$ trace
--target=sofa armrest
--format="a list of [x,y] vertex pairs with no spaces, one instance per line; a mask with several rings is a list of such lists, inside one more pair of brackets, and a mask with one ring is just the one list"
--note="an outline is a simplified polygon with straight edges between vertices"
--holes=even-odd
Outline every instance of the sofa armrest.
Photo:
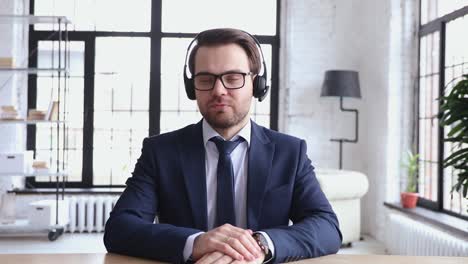
[[315,172],[318,180],[322,189],[326,196],[330,200],[334,200],[355,199],[360,198],[366,194],[369,187],[369,183],[366,175],[362,173],[354,171],[344,170],[320,169],[316,169]]

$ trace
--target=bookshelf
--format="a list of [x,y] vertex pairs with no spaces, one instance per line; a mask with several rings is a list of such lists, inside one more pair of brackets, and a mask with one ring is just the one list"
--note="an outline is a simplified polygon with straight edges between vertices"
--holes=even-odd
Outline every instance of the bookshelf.
[[[31,119],[28,113],[30,109],[17,116],[15,114],[11,117],[0,119],[0,126],[24,126],[24,128],[35,128],[40,125],[46,124],[50,124],[50,134],[51,150],[54,150],[56,154],[53,167],[51,163],[49,169],[27,170],[23,173],[2,173],[0,170],[0,177],[10,177],[19,176],[23,177],[38,176],[54,177],[56,182],[55,201],[53,208],[55,211],[55,225],[40,229],[47,233],[50,241],[56,240],[64,231],[63,219],[59,219],[59,207],[64,203],[64,192],[67,175],[67,168],[66,153],[68,140],[67,129],[67,106],[68,84],[70,61],[70,57],[68,33],[68,25],[72,22],[63,16],[6,15],[0,15],[0,24],[6,24],[10,25],[15,24],[29,25],[42,24],[52,24],[55,30],[49,38],[59,42],[51,51],[52,57],[50,66],[46,67],[24,67],[22,62],[15,66],[13,58],[3,58],[5,63],[0,66],[0,74],[8,76],[6,83],[0,84],[3,88],[8,82],[12,80],[12,76],[16,74],[33,75],[38,75],[50,73],[54,75],[54,84],[51,88],[52,92],[49,99],[51,103],[48,110],[43,119]],[[21,233],[21,235],[37,233],[38,227],[17,220],[13,223],[7,224],[0,223],[0,236],[10,236],[16,233]],[[38,55],[37,49],[29,53],[28,59]],[[23,109],[22,105],[18,105],[18,109]],[[15,224],[21,222],[21,225]],[[35,152],[35,149],[30,149]]]

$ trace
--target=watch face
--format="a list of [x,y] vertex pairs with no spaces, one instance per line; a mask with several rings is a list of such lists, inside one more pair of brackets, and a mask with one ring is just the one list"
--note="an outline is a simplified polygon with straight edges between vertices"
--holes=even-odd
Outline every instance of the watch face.
[[265,238],[262,234],[258,233],[254,235],[254,237],[262,250],[264,251],[265,255],[267,255],[269,251],[268,243],[267,242]]

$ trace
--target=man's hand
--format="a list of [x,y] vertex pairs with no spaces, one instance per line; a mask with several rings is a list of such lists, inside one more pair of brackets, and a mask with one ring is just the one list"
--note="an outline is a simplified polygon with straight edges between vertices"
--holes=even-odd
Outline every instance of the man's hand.
[[[232,260],[247,261],[252,261],[263,255],[260,248],[255,240],[252,236],[252,231],[236,227],[226,223],[225,225],[221,226],[199,236],[195,239],[192,254],[193,260],[198,260],[203,257],[209,257],[208,253],[218,252],[231,258],[229,264]],[[213,254],[215,255],[208,260],[215,258],[219,254]],[[204,262],[208,264],[212,262]],[[222,258],[225,256],[219,256]],[[227,262],[227,257],[225,259]]]
[[195,263],[198,264],[249,264],[259,264],[263,263],[265,256],[263,253],[259,258],[257,258],[252,261],[244,261],[234,260],[228,255],[216,251],[216,252],[209,253],[204,256],[199,260]]

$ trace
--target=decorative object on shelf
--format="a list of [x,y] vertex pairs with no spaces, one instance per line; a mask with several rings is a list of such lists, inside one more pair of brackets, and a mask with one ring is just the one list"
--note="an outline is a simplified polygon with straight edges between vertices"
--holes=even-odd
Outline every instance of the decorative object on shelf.
[[34,174],[41,175],[46,175],[50,174],[49,166],[47,161],[35,160],[34,160],[32,164],[33,172]]
[[45,116],[45,120],[53,121],[57,121],[58,119],[58,110],[59,105],[58,101],[51,101],[49,107]]
[[13,68],[14,66],[14,62],[13,58],[9,57],[0,57],[0,68]]
[[341,111],[348,112],[353,112],[356,114],[355,129],[355,139],[348,139],[342,138],[332,139],[330,141],[339,142],[339,169],[342,169],[342,151],[343,153],[342,145],[344,142],[351,143],[358,143],[358,133],[359,127],[358,120],[359,114],[357,109],[345,109],[343,106],[343,97],[348,97],[361,98],[361,94],[359,82],[358,72],[354,71],[346,70],[329,70],[325,72],[325,78],[322,86],[321,97],[332,96],[340,97],[340,107]]
[[404,208],[415,208],[417,204],[418,197],[417,188],[416,189],[417,184],[418,164],[419,158],[419,154],[414,154],[409,150],[407,151],[406,160],[402,163],[402,167],[406,169],[405,191],[400,193],[401,203]]
[[18,116],[18,113],[14,106],[8,105],[4,106],[1,106],[0,109],[0,119],[3,120],[17,120]]
[[45,120],[46,113],[45,112],[45,111],[38,110],[34,109],[29,109],[28,114],[28,120]]
[[443,168],[452,167],[454,172],[457,176],[457,180],[452,187],[451,192],[453,198],[453,192],[456,191],[461,195],[460,199],[468,199],[468,126],[468,74],[464,74],[461,78],[456,78],[450,82],[446,87],[456,81],[458,81],[447,95],[442,96],[439,100],[441,100],[440,113],[440,125],[443,127],[449,127],[450,131],[448,132],[447,137],[442,140],[453,143],[456,147],[452,153],[448,157],[443,160]]
[[10,152],[6,153],[0,153],[0,176],[22,176],[25,174],[31,173],[32,169],[33,155],[33,151],[25,151],[21,152],[15,153]]

